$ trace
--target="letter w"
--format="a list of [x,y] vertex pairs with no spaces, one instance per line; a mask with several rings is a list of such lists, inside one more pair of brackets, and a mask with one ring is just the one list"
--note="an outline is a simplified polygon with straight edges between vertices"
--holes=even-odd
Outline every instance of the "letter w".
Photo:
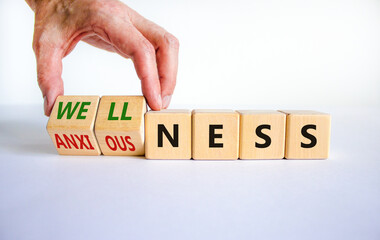
[[66,106],[65,106],[63,110],[62,111],[63,103],[64,102],[59,102],[59,105],[57,119],[62,119],[66,112],[67,110],[67,119],[71,119],[74,114],[80,103],[81,102],[77,102],[72,110],[72,102],[68,102]]

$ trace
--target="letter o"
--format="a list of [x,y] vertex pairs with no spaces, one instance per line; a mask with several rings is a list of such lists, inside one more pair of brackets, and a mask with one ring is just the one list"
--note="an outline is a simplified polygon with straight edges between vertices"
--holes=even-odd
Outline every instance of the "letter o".
[[[114,140],[111,136],[106,136],[105,139],[106,143],[110,150],[111,149],[112,151],[116,151],[117,150],[117,146],[115,141]],[[113,147],[111,147],[109,140],[111,140],[113,144]]]

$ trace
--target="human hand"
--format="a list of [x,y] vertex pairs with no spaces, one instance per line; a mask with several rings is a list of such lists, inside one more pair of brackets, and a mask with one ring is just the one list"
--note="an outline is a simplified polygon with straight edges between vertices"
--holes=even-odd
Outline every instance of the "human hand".
[[49,116],[57,96],[63,95],[64,91],[62,77],[62,59],[71,52],[80,40],[102,49],[117,53],[123,57],[132,59],[138,76],[141,81],[142,91],[150,107],[154,110],[158,110],[168,107],[176,82],[179,43],[177,39],[161,27],[146,19],[118,0],[26,0],[35,13],[35,25],[33,43],[33,48],[36,56],[38,83],[43,95],[45,115]]

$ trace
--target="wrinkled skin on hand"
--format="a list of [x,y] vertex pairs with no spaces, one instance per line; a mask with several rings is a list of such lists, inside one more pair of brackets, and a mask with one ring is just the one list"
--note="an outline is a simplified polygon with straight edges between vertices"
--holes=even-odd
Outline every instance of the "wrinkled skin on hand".
[[154,110],[159,110],[168,106],[175,87],[178,63],[178,55],[179,43],[176,38],[161,27],[143,17],[120,1],[114,0],[26,0],[35,13],[35,28],[33,42],[33,48],[36,55],[38,82],[44,98],[45,115],[49,116],[57,96],[63,95],[64,91],[62,77],[62,59],[71,52],[80,40],[99,48],[116,53],[126,58],[132,59],[138,76],[141,81],[142,91],[150,107]]

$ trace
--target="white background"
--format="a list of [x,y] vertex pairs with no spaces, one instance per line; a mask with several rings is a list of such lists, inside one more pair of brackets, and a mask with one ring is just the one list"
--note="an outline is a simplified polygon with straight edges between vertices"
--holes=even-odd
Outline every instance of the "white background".
[[[349,111],[331,108],[332,121],[331,150],[329,160],[243,160],[227,161],[163,160],[147,160],[142,157],[99,156],[59,156],[45,129],[46,121],[40,106],[0,107],[0,122],[0,240],[103,240],[107,239],[118,240],[251,240],[255,239],[292,240],[380,240],[380,153],[379,149],[380,115],[379,109],[350,108]],[[20,113],[29,118],[20,118]]]
[[[282,1],[278,0],[266,1],[239,0],[231,1],[139,0],[126,3],[146,17],[164,27],[180,40],[180,50],[178,82],[172,102],[172,107],[187,106],[191,108],[205,107],[230,108],[248,107],[253,109],[263,107],[274,109],[283,108],[317,108],[323,110],[325,106],[380,106],[380,0],[316,0],[308,1],[298,0]],[[33,13],[24,1],[0,0],[0,104],[19,104],[40,103],[42,108],[42,98],[36,83],[35,61],[32,49],[33,21]],[[133,68],[132,62],[117,55],[94,48],[81,42],[72,53],[64,59],[64,68],[65,94],[94,95],[141,94],[140,83]]]
[[[332,121],[331,150],[329,160],[280,160],[234,161],[146,160],[142,157],[72,156],[59,156],[45,129],[47,118],[43,116],[42,99],[36,81],[35,62],[31,46],[33,30],[33,13],[22,0],[0,0],[0,240],[51,239],[58,240],[151,239],[224,239],[228,240],[245,239],[331,239],[380,240],[380,153],[379,149],[380,111],[380,1],[357,0],[267,1],[242,0],[228,1],[128,1],[129,5],[145,16],[161,25],[178,37],[181,43],[178,83],[171,107],[208,108],[303,108],[331,112]],[[64,77],[66,94],[128,95],[141,93],[139,83],[130,60],[102,51],[81,43],[64,61]]]

